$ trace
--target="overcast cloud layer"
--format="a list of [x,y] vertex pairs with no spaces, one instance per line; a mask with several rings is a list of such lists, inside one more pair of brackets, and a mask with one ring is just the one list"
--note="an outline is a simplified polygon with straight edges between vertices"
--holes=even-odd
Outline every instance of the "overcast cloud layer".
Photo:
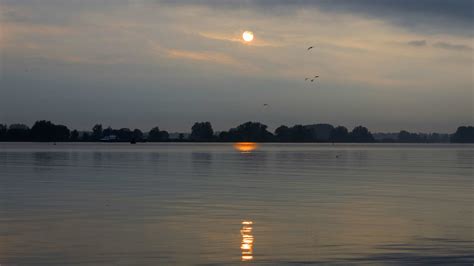
[[[453,132],[458,125],[473,124],[473,1],[409,0],[309,1],[220,1],[214,0],[204,1],[61,1],[57,0],[27,1],[0,1],[0,123],[24,122],[29,124],[39,119],[48,119],[65,124],[73,128],[88,129],[98,122],[115,127],[122,126],[147,130],[156,125],[171,131],[188,131],[194,121],[211,121],[216,129],[221,130],[249,120],[261,121],[273,128],[282,124],[304,124],[324,122],[351,127],[362,123],[374,131],[396,131],[400,130]],[[239,37],[244,29],[254,31],[256,38],[252,44],[243,44]],[[305,82],[304,77],[319,74],[321,79],[315,84]],[[305,47],[316,46],[309,53]],[[269,108],[262,108],[264,103],[270,104]]]

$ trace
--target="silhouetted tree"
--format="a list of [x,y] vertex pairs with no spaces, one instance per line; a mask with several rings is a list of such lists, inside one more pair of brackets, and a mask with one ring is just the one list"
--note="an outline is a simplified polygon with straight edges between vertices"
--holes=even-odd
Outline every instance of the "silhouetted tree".
[[68,141],[70,137],[70,131],[66,126],[62,125],[55,125],[54,134],[54,141]]
[[41,120],[43,121],[39,121],[35,122],[35,123],[31,129],[31,134],[32,140],[37,141],[54,141],[54,134],[55,126],[49,121]]
[[134,129],[132,133],[132,139],[136,141],[140,141],[143,140],[143,133],[142,131],[138,129]]
[[220,132],[218,137],[219,139],[219,141],[236,141],[231,139],[231,134],[227,131],[223,131],[221,132]]
[[48,121],[43,120],[35,122],[35,123],[31,129],[31,136],[32,140],[37,141],[65,141],[69,140],[69,136],[70,132],[66,126],[62,125],[56,125]]
[[212,126],[210,122],[196,122],[192,127],[191,139],[193,140],[200,141],[207,141],[212,140],[214,136],[214,132]]
[[100,133],[102,139],[102,137],[112,136],[110,135],[116,135],[116,130],[113,129],[109,126]]
[[0,141],[5,141],[7,137],[7,125],[1,124],[0,125]]
[[313,132],[314,133],[312,128],[300,125],[296,125],[290,128],[286,126],[281,126],[275,130],[276,138],[278,141],[291,142],[305,142],[316,141],[316,137],[315,139]]
[[9,141],[27,141],[31,140],[30,131],[29,127],[23,124],[11,124],[8,129],[6,133],[6,139]]
[[284,125],[283,125],[279,127],[275,130],[275,136],[278,141],[290,141],[291,139],[291,135],[290,128]]
[[350,134],[350,138],[352,142],[360,142],[362,143],[373,142],[375,141],[370,131],[366,128],[362,126],[358,126],[354,128]]
[[78,141],[79,139],[79,132],[77,130],[73,130],[72,132],[71,130],[70,139],[72,141]]
[[472,126],[460,126],[462,127],[458,127],[457,131],[451,136],[451,142],[456,143],[474,143],[474,127]]
[[316,140],[315,136],[313,139],[313,130],[310,128],[300,125],[296,125],[291,128],[291,137],[292,141],[299,142],[303,142],[316,141]]
[[121,128],[116,132],[117,138],[118,136],[119,141],[127,141],[127,142],[132,140],[132,131],[128,128]]
[[314,141],[320,141],[322,142],[329,141],[331,133],[334,128],[332,125],[328,124],[314,124],[312,125],[306,125],[304,126],[306,129],[311,131],[312,135],[311,140]]
[[[220,133],[217,139],[221,141],[255,141],[259,142],[274,141],[297,142],[322,141],[343,142],[375,142],[374,137],[367,128],[360,126],[356,127],[349,133],[346,127],[340,126],[333,128],[330,124],[298,125],[291,127],[283,125],[277,128],[274,135],[267,131],[267,126],[257,122],[247,122],[235,128]],[[97,141],[105,137],[111,137],[106,141],[138,141],[143,140],[145,136],[141,130],[124,128],[117,130],[110,127],[103,129],[101,124],[96,124],[93,128],[91,133],[85,132],[81,134],[76,130],[70,131],[66,126],[53,124],[52,122],[43,120],[35,123],[31,129],[23,124],[13,124],[9,126],[0,123],[0,141]],[[422,133],[413,133],[403,130],[398,133],[376,133],[377,141],[388,142],[409,142],[413,143],[428,142],[445,142],[474,143],[474,126],[460,126],[454,134]],[[193,125],[189,140],[203,141],[216,139],[210,122],[200,122]],[[148,134],[147,139],[151,141],[165,141],[169,139],[169,134],[155,126]],[[180,142],[189,138],[180,132],[179,137]]]
[[168,132],[164,131],[160,131],[159,127],[153,127],[148,134],[148,141],[153,142],[165,141],[168,140],[169,136]]
[[226,141],[249,141],[262,142],[269,141],[273,140],[273,134],[267,131],[267,126],[257,122],[247,122],[240,125],[236,128],[230,129],[229,132],[222,132],[220,135],[221,140]]
[[330,134],[329,141],[334,142],[349,142],[350,140],[350,136],[347,128],[343,126],[337,126],[332,130]]
[[155,127],[151,129],[148,134],[148,141],[161,141],[161,135],[159,127]]
[[169,133],[166,131],[161,131],[163,141],[165,141],[169,140]]
[[445,143],[450,141],[449,134],[444,134],[434,133],[430,133],[428,137],[428,142],[435,143]]
[[100,140],[103,136],[103,129],[101,124],[96,124],[92,129],[92,133],[91,138],[96,141]]
[[90,134],[86,132],[82,134],[81,141],[90,141],[91,139]]
[[407,131],[403,130],[399,132],[398,137],[397,137],[399,142],[408,143],[427,142],[422,140],[425,139],[427,139],[420,135],[421,134],[411,133]]

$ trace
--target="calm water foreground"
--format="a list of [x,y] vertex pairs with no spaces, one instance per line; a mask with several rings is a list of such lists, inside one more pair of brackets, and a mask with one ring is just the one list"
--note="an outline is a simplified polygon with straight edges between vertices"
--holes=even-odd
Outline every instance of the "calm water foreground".
[[229,144],[68,144],[0,143],[0,265],[55,264],[171,265],[176,264],[290,264],[307,263],[343,264],[390,264],[429,263],[471,265],[474,259],[473,222],[473,173],[474,145],[378,145],[265,144],[250,152],[239,151]]

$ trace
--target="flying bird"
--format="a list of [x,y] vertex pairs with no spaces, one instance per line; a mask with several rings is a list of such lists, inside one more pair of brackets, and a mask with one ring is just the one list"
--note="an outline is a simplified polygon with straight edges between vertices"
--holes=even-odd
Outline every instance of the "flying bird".
[[319,76],[315,76],[311,78],[307,77],[305,78],[305,82],[306,81],[310,80],[312,82],[317,78],[319,78]]
[[311,46],[307,48],[308,51],[314,48],[314,46]]
[[268,107],[268,104],[264,103],[266,104],[263,104],[264,107]]

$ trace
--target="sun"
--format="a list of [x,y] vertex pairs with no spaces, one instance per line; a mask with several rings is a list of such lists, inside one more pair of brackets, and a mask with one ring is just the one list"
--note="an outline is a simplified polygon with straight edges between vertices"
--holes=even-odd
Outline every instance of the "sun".
[[243,40],[246,42],[250,42],[254,39],[254,35],[252,31],[244,31],[242,35]]

